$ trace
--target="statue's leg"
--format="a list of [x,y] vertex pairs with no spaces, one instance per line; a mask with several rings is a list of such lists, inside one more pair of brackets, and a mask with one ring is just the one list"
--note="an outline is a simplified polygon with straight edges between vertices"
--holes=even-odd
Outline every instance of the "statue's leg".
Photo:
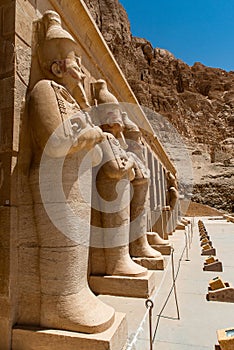
[[138,184],[134,181],[132,182],[134,193],[133,191],[133,196],[131,200],[130,211],[130,216],[131,220],[130,227],[130,241],[129,245],[130,249],[130,255],[134,257],[145,257],[154,258],[161,257],[161,253],[152,248],[148,242],[147,237],[147,225],[146,206],[148,186],[148,181],[144,184]]
[[150,245],[163,245],[161,246],[167,245],[169,244],[169,240],[162,239],[158,233],[156,232],[147,232],[147,238]]
[[[110,211],[111,201],[102,203],[101,210],[102,208],[102,223],[104,238],[105,261],[106,267],[106,274],[109,275],[138,276],[142,276],[147,274],[147,269],[135,263],[131,258],[129,252],[129,229],[130,215],[129,208],[130,190],[129,183],[127,182],[122,185],[118,192],[118,200],[115,213]],[[107,182],[103,181],[98,187],[100,195],[104,198],[106,193],[114,193],[117,183],[116,179],[112,181],[108,180]],[[111,195],[109,195],[109,199],[115,200],[114,194],[112,199]]]
[[[91,173],[88,171],[76,181],[75,180],[79,163],[77,159],[73,165],[65,162],[63,170],[64,177],[63,188],[66,200],[65,202],[53,200],[53,190],[48,197],[48,201],[42,203],[38,183],[38,173],[31,176],[31,187],[33,192],[34,202],[34,211],[36,224],[38,235],[38,244],[40,248],[39,254],[41,297],[41,310],[40,325],[43,327],[67,330],[88,333],[94,333],[103,331],[109,328],[114,320],[114,309],[100,301],[90,290],[87,282],[90,227],[89,223],[90,219],[91,184]],[[56,194],[57,192],[56,183],[53,183],[53,176],[49,172],[44,180],[48,189],[53,188]],[[82,187],[86,194],[86,199],[81,195],[80,187]],[[51,173],[56,173],[56,168],[51,167]],[[85,219],[88,224],[82,224]],[[64,208],[70,208],[70,210],[64,210]],[[77,218],[80,223],[77,226]],[[86,200],[89,196],[90,200]]]

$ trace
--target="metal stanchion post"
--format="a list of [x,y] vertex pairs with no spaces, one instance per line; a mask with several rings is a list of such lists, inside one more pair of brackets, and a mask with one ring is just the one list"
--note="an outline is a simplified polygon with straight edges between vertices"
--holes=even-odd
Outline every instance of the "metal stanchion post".
[[191,231],[192,237],[193,239],[194,229],[193,231],[194,227],[194,216],[191,222]]
[[191,244],[190,230],[189,223],[185,228],[186,232],[187,230],[188,243],[188,247],[190,250]]
[[150,343],[150,350],[153,350],[153,338],[152,321],[152,310],[154,305],[152,300],[151,299],[147,299],[145,303],[146,307],[149,311],[149,327]]
[[176,287],[175,280],[176,280],[175,275],[174,260],[174,249],[172,248],[171,260],[172,266],[172,273],[173,285],[175,300],[177,311],[177,315],[179,321],[180,318],[179,309],[177,295],[176,291]]
[[186,257],[185,261],[190,261],[189,257],[188,248],[188,239],[186,229],[185,231],[184,234],[185,232],[185,237],[186,251]]

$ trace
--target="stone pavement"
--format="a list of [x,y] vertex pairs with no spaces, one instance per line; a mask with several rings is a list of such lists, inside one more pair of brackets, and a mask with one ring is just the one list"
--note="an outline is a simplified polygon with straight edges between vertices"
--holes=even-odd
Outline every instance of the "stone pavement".
[[[206,301],[206,296],[209,281],[215,277],[220,276],[224,282],[229,282],[231,286],[234,286],[234,224],[221,219],[209,218],[201,218],[205,225],[216,250],[216,256],[223,264],[223,272],[203,272],[203,263],[207,257],[201,255],[201,250],[197,222],[199,218],[195,218],[193,228],[193,238],[190,230],[187,230],[192,238],[192,242],[187,252],[185,248],[185,235],[184,231],[177,231],[169,238],[175,248],[174,257],[175,274],[179,270],[176,282],[176,286],[180,318],[178,321],[175,299],[173,291],[158,323],[153,349],[166,350],[213,350],[217,340],[216,330],[230,327],[234,327],[234,303],[216,302],[210,302]],[[145,305],[145,299],[107,296],[101,295],[98,298],[115,307],[117,311],[125,312],[127,315],[129,338],[128,350],[150,350],[149,335],[148,314]],[[158,316],[164,304],[172,285],[171,257],[165,257],[167,261],[167,265],[165,271],[156,271],[157,289],[151,297],[154,303],[153,312],[153,332],[156,327]]]

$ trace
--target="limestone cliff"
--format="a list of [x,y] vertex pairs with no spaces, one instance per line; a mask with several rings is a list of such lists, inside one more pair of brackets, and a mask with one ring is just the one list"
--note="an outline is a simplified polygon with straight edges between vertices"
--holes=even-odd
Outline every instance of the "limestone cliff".
[[[166,117],[176,128],[189,146],[192,157],[196,156],[196,152],[203,154],[203,176],[195,176],[194,200],[205,202],[203,197],[207,198],[206,204],[213,205],[220,209],[233,211],[233,201],[230,195],[231,188],[227,191],[227,184],[222,182],[225,177],[221,175],[220,182],[218,174],[226,171],[219,166],[212,174],[217,177],[219,186],[210,186],[210,177],[205,178],[204,174],[209,171],[210,163],[220,162],[227,167],[233,181],[234,115],[234,71],[228,72],[221,69],[207,67],[201,63],[197,62],[191,67],[168,51],[160,48],[153,48],[150,42],[145,39],[132,36],[127,13],[118,0],[85,0],[90,11],[141,105],[145,106]],[[199,166],[195,165],[195,172]],[[197,159],[192,162],[196,163]]]

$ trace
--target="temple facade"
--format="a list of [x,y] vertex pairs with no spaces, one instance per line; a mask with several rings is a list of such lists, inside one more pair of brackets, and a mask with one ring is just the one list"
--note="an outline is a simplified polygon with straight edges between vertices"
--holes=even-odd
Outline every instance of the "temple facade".
[[[38,343],[45,349],[100,349],[92,344],[100,341],[102,332],[110,331],[109,350],[122,349],[127,341],[125,317],[97,299],[94,293],[103,293],[103,275],[115,282],[106,286],[108,294],[148,297],[155,287],[153,269],[163,269],[162,253],[171,248],[167,240],[179,223],[178,187],[175,168],[165,151],[90,14],[83,0],[2,0],[0,4],[1,21],[0,116],[0,348],[4,350],[16,350],[37,349]],[[130,223],[138,216],[142,234],[134,236],[137,227]],[[121,196],[114,211],[105,212],[107,206]],[[142,278],[147,287],[143,290],[138,287],[136,277]],[[95,201],[94,186],[103,200]],[[119,181],[123,184],[115,197],[114,193]],[[130,149],[129,139],[139,145]],[[129,289],[124,295],[124,283],[129,283]],[[62,182],[63,191],[57,186],[57,180]],[[138,197],[131,196],[131,186]],[[71,341],[70,331],[77,333]],[[45,329],[57,330],[48,334]]]

